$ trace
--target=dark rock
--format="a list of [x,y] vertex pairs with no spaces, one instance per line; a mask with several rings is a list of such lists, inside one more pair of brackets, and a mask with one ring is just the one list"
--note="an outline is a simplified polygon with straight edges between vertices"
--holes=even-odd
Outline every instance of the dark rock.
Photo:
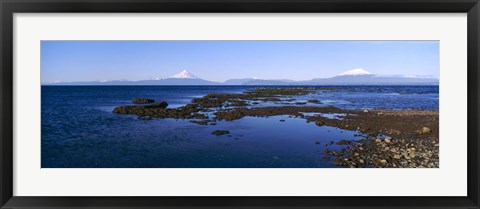
[[216,130],[211,133],[218,136],[221,135],[227,134],[231,133],[227,130]]
[[209,117],[208,116],[203,114],[196,113],[191,115],[193,116],[191,117],[198,119],[208,119]]
[[155,100],[146,98],[137,98],[133,100],[132,99],[132,103],[137,104],[146,104],[155,102]]
[[352,141],[350,140],[341,140],[335,143],[338,145],[348,145],[352,143]]
[[149,105],[143,106],[146,108],[166,108],[168,105],[168,103],[163,101],[162,102],[154,103]]
[[311,100],[307,100],[308,103],[319,104],[323,104],[318,100],[315,99]]

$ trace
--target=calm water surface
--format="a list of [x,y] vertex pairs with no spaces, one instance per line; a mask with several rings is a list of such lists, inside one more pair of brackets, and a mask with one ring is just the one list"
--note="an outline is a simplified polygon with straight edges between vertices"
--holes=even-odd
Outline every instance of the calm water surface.
[[[112,113],[113,107],[131,104],[131,99],[142,97],[168,102],[170,107],[179,107],[188,103],[194,98],[201,97],[209,93],[240,93],[257,87],[251,86],[42,86],[42,168],[83,168],[90,167],[111,168],[200,168],[288,168],[335,167],[331,158],[322,154],[326,144],[345,139],[360,139],[359,133],[326,126],[320,127],[312,123],[307,123],[304,119],[285,116],[277,116],[265,118],[247,117],[234,121],[220,121],[215,125],[204,126],[192,123],[188,120],[163,119],[141,120],[132,115],[121,115]],[[348,109],[369,109],[373,108],[396,109],[423,109],[438,110],[438,86],[340,86],[338,91],[318,91],[314,94],[295,97],[296,101],[305,101],[311,99],[318,99],[324,103],[315,106],[335,106]],[[230,135],[215,136],[210,133],[215,130],[230,130]],[[335,144],[327,146],[331,150],[338,150],[344,147]],[[258,106],[280,105],[272,103],[263,103]]]

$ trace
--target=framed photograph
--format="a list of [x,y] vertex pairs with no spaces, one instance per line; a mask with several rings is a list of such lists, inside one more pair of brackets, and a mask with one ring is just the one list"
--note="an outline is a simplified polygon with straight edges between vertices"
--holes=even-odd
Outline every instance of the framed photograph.
[[1,89],[0,198],[1,208],[334,208],[479,208],[478,104],[479,98],[479,0],[455,1],[451,0],[385,1],[358,0],[324,1],[292,1],[288,0],[226,1],[205,0],[189,1],[148,0],[144,1],[115,0],[71,1],[55,0],[23,1],[1,0]]

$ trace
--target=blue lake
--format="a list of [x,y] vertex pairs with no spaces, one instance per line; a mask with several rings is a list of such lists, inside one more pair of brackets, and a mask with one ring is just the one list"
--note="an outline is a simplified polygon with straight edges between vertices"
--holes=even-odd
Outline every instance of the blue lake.
[[[345,146],[330,144],[340,140],[362,139],[358,132],[348,131],[326,126],[319,127],[312,123],[307,123],[305,119],[286,116],[275,116],[266,118],[248,117],[233,121],[218,121],[217,125],[199,125],[183,119],[167,119],[139,120],[137,116],[111,113],[115,106],[130,105],[133,98],[147,98],[169,102],[169,108],[179,107],[189,103],[194,98],[198,98],[210,93],[240,93],[257,88],[253,86],[42,86],[41,158],[42,168],[292,168],[335,167],[331,157],[322,155],[327,143],[330,150],[340,150]],[[337,91],[321,90],[309,95],[295,96],[296,102],[317,99],[324,104],[307,104],[318,106],[334,106],[347,109],[370,109],[374,108],[393,109],[421,109],[438,110],[438,86],[336,86]],[[230,134],[217,136],[210,133],[215,130],[229,130]],[[258,106],[268,106],[283,105],[266,101]]]

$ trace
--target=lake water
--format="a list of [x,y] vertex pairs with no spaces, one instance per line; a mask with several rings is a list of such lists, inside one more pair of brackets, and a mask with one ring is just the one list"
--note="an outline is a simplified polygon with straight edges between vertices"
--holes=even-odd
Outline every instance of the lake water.
[[[292,168],[335,167],[331,157],[322,155],[325,148],[332,150],[341,150],[344,146],[330,143],[345,139],[361,139],[361,136],[353,136],[360,133],[326,126],[319,127],[312,123],[307,123],[304,119],[285,116],[277,116],[265,118],[247,117],[233,121],[218,121],[217,125],[199,125],[183,119],[167,119],[139,120],[137,116],[111,113],[115,106],[130,105],[133,98],[147,98],[169,102],[169,108],[182,106],[189,103],[194,98],[198,98],[210,93],[240,93],[256,88],[255,86],[42,86],[41,158],[42,168]],[[347,109],[370,109],[374,108],[393,109],[421,109],[438,110],[439,104],[438,86],[335,86],[338,90],[332,91],[328,90],[318,91],[312,94],[295,97],[296,102],[312,99],[319,99],[324,104],[307,104],[311,106],[334,106]],[[229,130],[231,134],[218,136],[210,133],[215,130]],[[265,101],[258,106],[282,105]]]

